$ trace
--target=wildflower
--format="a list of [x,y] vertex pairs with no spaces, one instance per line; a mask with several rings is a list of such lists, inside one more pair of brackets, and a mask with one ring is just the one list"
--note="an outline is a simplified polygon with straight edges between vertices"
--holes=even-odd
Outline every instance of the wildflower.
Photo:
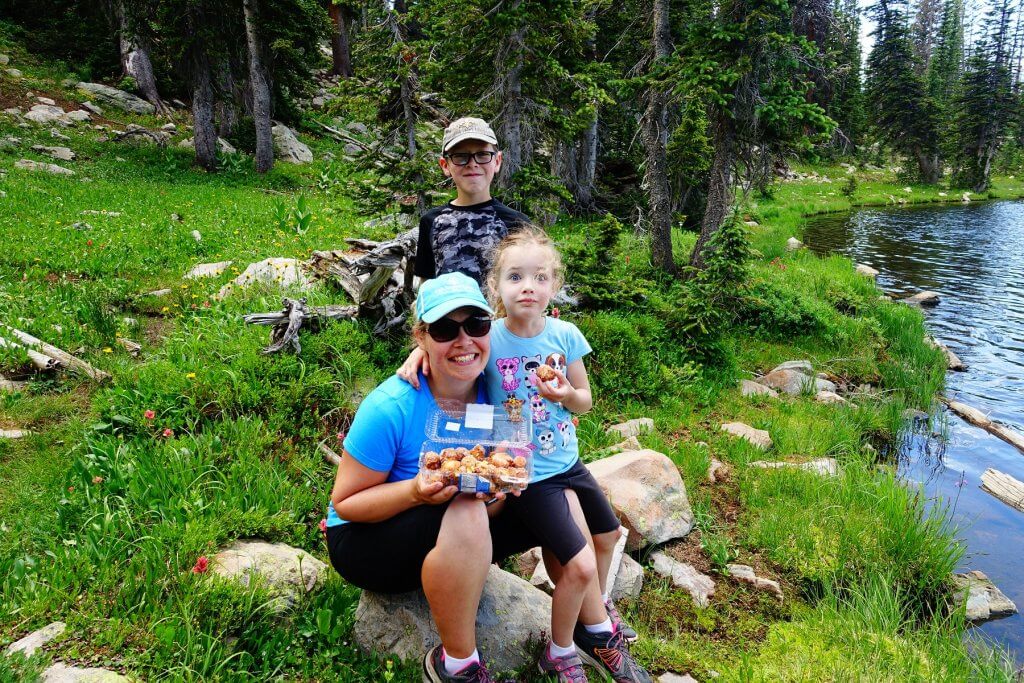
[[551,313],[552,317],[556,319],[560,317],[560,312],[559,308],[555,307],[553,307]]
[[144,412],[144,418],[147,420],[153,420],[155,417],[155,411],[151,409],[149,409]]
[[102,350],[103,353],[108,353],[108,354],[113,352],[111,347],[104,347]]
[[327,522],[326,518],[322,518],[319,523],[319,527],[322,533],[326,533],[327,526]]
[[578,427],[579,423],[579,419],[576,415],[572,417],[572,422],[574,426],[574,427]]
[[97,476],[93,476],[92,483],[97,485],[103,483],[104,479],[102,476],[97,475]]
[[208,566],[209,562],[207,556],[201,556],[197,558],[196,562],[191,571],[197,574],[204,573],[208,570]]
[[170,428],[165,428],[162,433],[163,436],[168,438],[172,437],[174,433],[172,429]]
[[93,241],[92,239],[88,239],[87,242],[87,246],[91,246],[93,245]]
[[211,306],[210,301],[207,300],[202,302],[202,306],[205,308],[209,308]]
[[68,486],[67,490],[69,491],[67,492],[72,492],[76,489],[75,488],[74,486]]
[[170,311],[169,307],[165,306],[161,309],[162,314],[163,313],[166,313]]
[[184,376],[188,379],[195,379],[196,377],[196,373],[194,372],[189,372]]
[[344,432],[338,432],[337,435],[337,441],[342,442],[347,434]]

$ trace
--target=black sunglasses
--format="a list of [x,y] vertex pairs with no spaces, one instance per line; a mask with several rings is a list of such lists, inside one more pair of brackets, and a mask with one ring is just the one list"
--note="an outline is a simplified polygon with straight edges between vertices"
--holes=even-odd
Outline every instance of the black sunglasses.
[[496,156],[497,152],[491,151],[479,151],[474,153],[467,153],[461,152],[449,153],[445,155],[455,166],[464,166],[468,165],[471,158],[478,164],[483,165],[488,164]]
[[492,319],[487,317],[470,316],[460,323],[450,318],[444,317],[428,325],[427,332],[433,340],[440,343],[452,341],[458,337],[460,329],[464,330],[469,337],[482,337],[488,334],[491,328]]

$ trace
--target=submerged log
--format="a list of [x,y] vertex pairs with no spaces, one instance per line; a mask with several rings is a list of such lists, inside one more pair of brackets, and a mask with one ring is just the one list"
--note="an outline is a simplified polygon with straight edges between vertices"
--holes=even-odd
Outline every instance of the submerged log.
[[1009,475],[990,468],[982,474],[982,488],[1003,502],[1020,511],[1024,512],[1024,482],[1015,479]]
[[8,331],[23,344],[28,347],[34,347],[47,356],[58,361],[68,368],[82,373],[93,379],[100,381],[110,378],[109,374],[96,368],[72,355],[29,334],[6,325],[0,325]]
[[943,399],[949,408],[968,422],[983,429],[1016,447],[1019,451],[1024,452],[1024,435],[1004,425],[994,422],[979,410],[962,403]]

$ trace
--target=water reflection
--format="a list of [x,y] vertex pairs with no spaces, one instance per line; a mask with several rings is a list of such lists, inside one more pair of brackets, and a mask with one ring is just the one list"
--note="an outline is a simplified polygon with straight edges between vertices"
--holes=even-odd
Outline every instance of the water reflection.
[[[952,207],[870,210],[813,220],[803,238],[810,248],[820,253],[840,253],[880,270],[879,286],[898,297],[927,289],[940,293],[941,304],[924,312],[932,334],[948,346],[969,366],[966,372],[948,374],[946,393],[1024,432],[1024,282],[1024,202],[1008,201]],[[983,570],[1022,610],[1024,606],[1024,516],[980,489],[980,476],[989,466],[1024,481],[1024,454],[1003,441],[950,415],[946,427],[918,423],[903,441],[897,461],[900,475],[922,484],[931,501],[946,501],[967,548],[962,568]],[[1012,650],[1019,663],[1024,663],[1024,618],[1020,614],[983,625],[974,630]],[[946,440],[936,438],[936,431],[945,432]]]

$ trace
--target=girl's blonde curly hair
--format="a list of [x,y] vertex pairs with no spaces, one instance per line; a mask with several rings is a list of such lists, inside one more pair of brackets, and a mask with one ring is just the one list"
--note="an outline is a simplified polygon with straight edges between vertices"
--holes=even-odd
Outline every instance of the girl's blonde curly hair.
[[534,245],[547,250],[550,255],[550,263],[553,279],[553,292],[560,290],[564,281],[564,265],[559,252],[554,242],[541,227],[531,224],[527,224],[508,234],[492,251],[490,259],[491,266],[486,279],[486,283],[488,299],[498,318],[506,317],[507,313],[499,293],[499,285],[504,257],[508,250],[514,247]]

